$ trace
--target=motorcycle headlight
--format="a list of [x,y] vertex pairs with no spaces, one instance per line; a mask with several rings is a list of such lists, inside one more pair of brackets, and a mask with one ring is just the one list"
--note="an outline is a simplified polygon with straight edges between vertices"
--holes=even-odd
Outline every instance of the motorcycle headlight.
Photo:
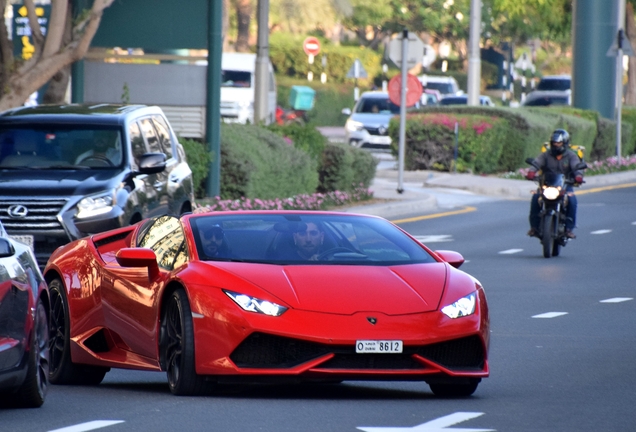
[[247,295],[225,290],[222,291],[229,297],[240,307],[244,310],[252,312],[259,313],[271,316],[281,316],[287,309],[286,307],[264,300],[253,297]]
[[112,210],[113,206],[115,203],[113,191],[108,191],[110,192],[83,198],[77,205],[78,213],[77,211],[76,217],[80,219],[87,218],[107,213]]
[[364,127],[363,123],[357,121],[351,120],[347,120],[346,124],[345,125],[346,129],[350,132],[360,131],[364,129]]
[[543,190],[543,194],[546,199],[551,200],[555,200],[560,194],[560,189],[555,187],[547,187]]
[[476,293],[474,292],[462,298],[461,298],[455,302],[442,308],[441,311],[447,316],[452,319],[458,318],[471,315],[475,312],[476,300]]

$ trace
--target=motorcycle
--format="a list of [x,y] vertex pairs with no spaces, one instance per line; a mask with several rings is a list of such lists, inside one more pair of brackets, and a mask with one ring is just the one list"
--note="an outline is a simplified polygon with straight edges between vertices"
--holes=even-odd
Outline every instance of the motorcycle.
[[[559,256],[561,247],[565,247],[569,239],[566,234],[566,211],[568,203],[567,186],[576,184],[573,179],[567,178],[562,174],[548,173],[544,173],[538,177],[539,186],[537,192],[540,194],[539,199],[540,210],[539,214],[540,220],[539,230],[537,235],[541,242],[543,247],[543,256],[547,258]],[[575,168],[577,170],[582,170],[588,167],[585,162],[579,162]],[[539,170],[540,168],[532,158],[529,158],[525,161]]]
[[276,109],[276,123],[280,125],[285,125],[296,124],[302,126],[307,123],[306,110],[287,109],[277,106]]

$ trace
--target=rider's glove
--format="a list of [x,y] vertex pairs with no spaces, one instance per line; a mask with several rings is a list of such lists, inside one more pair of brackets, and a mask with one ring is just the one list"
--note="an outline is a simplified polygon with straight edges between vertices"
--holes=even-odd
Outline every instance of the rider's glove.
[[536,171],[528,171],[526,175],[526,178],[529,180],[534,180],[534,179],[536,175]]
[[579,175],[575,177],[575,182],[578,184],[582,184],[583,182],[583,176]]

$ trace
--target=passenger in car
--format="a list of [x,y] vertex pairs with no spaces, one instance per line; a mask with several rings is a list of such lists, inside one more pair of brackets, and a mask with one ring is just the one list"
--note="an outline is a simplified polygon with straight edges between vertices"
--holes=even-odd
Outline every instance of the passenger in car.
[[93,148],[79,155],[76,159],[75,164],[78,165],[83,164],[84,161],[97,160],[107,161],[108,165],[119,165],[121,162],[121,150],[118,141],[119,139],[116,131],[96,131],[94,135],[94,139],[92,144]]

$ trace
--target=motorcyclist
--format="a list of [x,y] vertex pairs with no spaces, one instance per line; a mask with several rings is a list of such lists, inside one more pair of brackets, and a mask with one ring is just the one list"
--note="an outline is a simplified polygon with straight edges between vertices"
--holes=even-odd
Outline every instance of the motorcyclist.
[[[569,148],[570,140],[569,133],[563,129],[556,129],[551,136],[549,150],[542,153],[535,159],[536,165],[543,173],[549,172],[555,174],[563,174],[566,178],[570,178],[574,180],[575,184],[580,185],[583,181],[583,172],[575,167],[580,161],[579,157],[574,151]],[[577,236],[572,232],[576,224],[577,200],[574,193],[572,184],[567,184],[566,189],[568,197],[568,204],[566,208],[566,215],[565,234],[568,238],[573,239]],[[532,197],[529,216],[530,228],[528,232],[528,236],[537,236],[539,231],[540,217],[539,193],[534,193]],[[534,167],[525,175],[527,179],[534,180],[537,174],[538,169]]]

